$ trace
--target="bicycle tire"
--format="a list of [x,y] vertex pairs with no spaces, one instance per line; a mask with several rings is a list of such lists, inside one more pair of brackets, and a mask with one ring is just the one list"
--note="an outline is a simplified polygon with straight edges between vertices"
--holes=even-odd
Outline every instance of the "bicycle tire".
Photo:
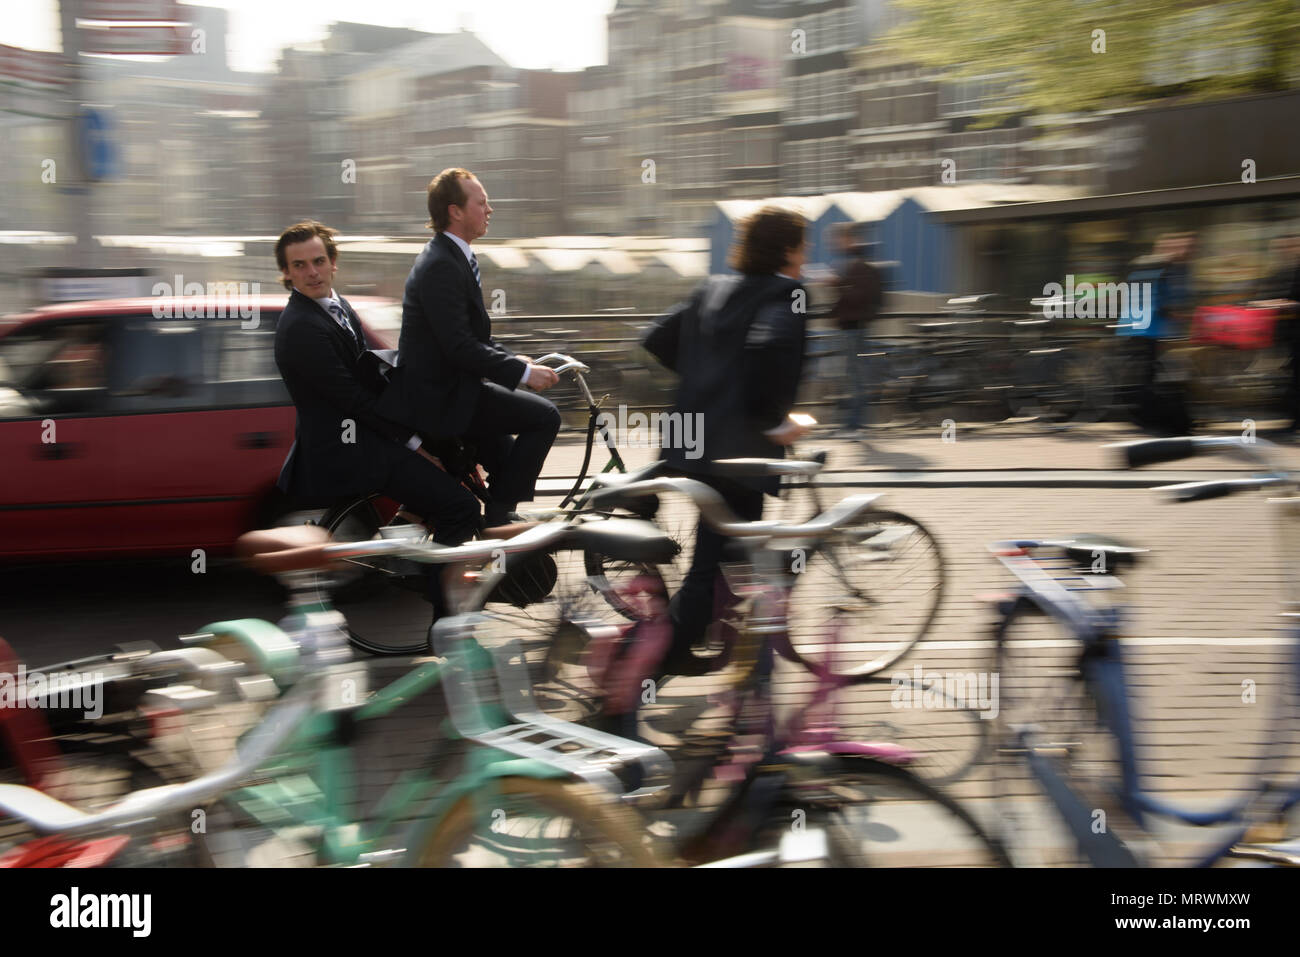
[[813,807],[825,819],[832,865],[853,867],[1008,867],[1012,862],[999,841],[968,809],[938,787],[905,767],[865,757],[838,756],[826,773],[799,783],[791,794],[796,811]]
[[1023,727],[1029,729],[1035,750],[1051,758],[1065,782],[1087,808],[1091,817],[1111,830],[1126,830],[1130,823],[1116,804],[1119,774],[1114,741],[1104,726],[1078,666],[1081,644],[1071,636],[1061,642],[1060,635],[1070,635],[1063,624],[1029,603],[1020,602],[998,626],[995,669],[1000,678],[998,718],[994,719],[994,750],[991,768],[997,833],[1018,866],[1085,866],[1088,862],[1072,838],[1058,808],[1049,800],[1029,768],[1024,748],[1016,733]]
[[[432,623],[432,608],[423,595],[425,576],[412,568],[403,568],[382,559],[350,562],[347,570],[319,574],[316,579],[318,592],[328,592],[329,601],[347,618],[350,644],[374,655],[414,655],[427,651],[429,629]],[[368,541],[378,538],[382,522],[371,498],[355,499],[325,514],[319,523],[338,541]]]
[[[593,787],[564,780],[505,777],[494,780],[483,794],[463,795],[426,834],[415,841],[410,863],[420,867],[491,866],[488,856],[494,854],[507,866],[516,861],[522,866],[557,866],[556,855],[568,852],[589,866],[654,867],[660,862],[644,842],[642,824],[634,813]],[[528,811],[559,812],[575,826],[573,835],[547,821],[542,828],[545,833],[530,838],[529,834],[537,829]],[[497,801],[507,807],[493,807],[486,820],[477,810]],[[572,857],[561,858],[559,866],[576,866]]]
[[[945,561],[938,541],[922,522],[894,510],[873,509],[852,527],[839,530],[835,538],[817,546],[797,574],[790,604],[790,645],[796,661],[813,670],[823,669],[838,677],[858,682],[885,670],[909,652],[927,634],[941,607],[946,581]],[[816,613],[830,607],[839,613],[826,622],[815,620]],[[893,567],[893,573],[872,574],[869,566]],[[847,626],[851,640],[838,640],[837,632]],[[907,609],[911,595],[916,595],[915,608]]]
[[851,726],[854,739],[886,742],[908,748],[915,755],[906,767],[931,784],[945,786],[961,780],[988,757],[993,743],[989,708],[996,703],[996,694],[985,700],[978,684],[978,676],[972,672],[955,695],[945,688],[943,676],[936,682],[929,681],[924,673],[919,685],[911,673],[901,672],[889,676],[877,675],[859,683],[853,688],[854,704],[860,706],[858,695],[866,695],[865,721],[854,714]]

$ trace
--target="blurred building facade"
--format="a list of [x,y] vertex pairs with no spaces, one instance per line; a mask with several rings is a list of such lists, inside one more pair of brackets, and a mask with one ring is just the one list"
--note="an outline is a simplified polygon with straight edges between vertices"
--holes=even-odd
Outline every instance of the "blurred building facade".
[[[1242,153],[1258,163],[1260,177],[1300,173],[1300,150],[1294,150],[1296,93],[1240,108],[1236,101],[1044,117],[1025,110],[1009,73],[960,79],[897,57],[883,39],[901,15],[895,0],[618,0],[607,18],[608,64],[568,73],[513,68],[470,32],[438,33],[338,22],[321,43],[284,50],[273,75],[233,72],[226,62],[227,13],[220,8],[184,7],[206,38],[201,50],[149,64],[97,58],[87,64],[90,87],[111,117],[118,168],[94,187],[96,233],[271,235],[291,221],[314,216],[359,235],[425,236],[424,186],[442,167],[463,166],[481,173],[496,209],[491,236],[502,239],[564,235],[705,236],[717,201],[977,183],[1054,185],[1104,193],[1235,180]],[[5,86],[0,128],[11,161],[0,166],[8,200],[0,213],[0,230],[47,229],[65,219],[58,189],[34,189],[44,158],[63,159],[66,151],[57,85]],[[1196,77],[1231,53],[1202,62],[1154,64],[1174,81]]]

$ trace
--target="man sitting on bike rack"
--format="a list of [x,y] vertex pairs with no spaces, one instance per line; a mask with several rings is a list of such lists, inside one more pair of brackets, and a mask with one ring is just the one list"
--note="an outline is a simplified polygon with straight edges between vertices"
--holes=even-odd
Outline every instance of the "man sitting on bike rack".
[[[296,500],[315,504],[379,492],[402,503],[435,530],[435,541],[458,546],[478,531],[479,502],[427,452],[412,432],[377,412],[377,399],[358,376],[358,361],[367,347],[364,331],[350,305],[333,291],[337,254],[333,230],[313,220],[289,227],[275,246],[276,260],[291,294],[276,329],[275,360],[298,413],[294,441],[281,472],[277,487]],[[438,576],[430,573],[427,595],[438,617],[444,610]]]
[[[671,468],[712,485],[741,520],[761,519],[764,494],[778,494],[779,478],[722,478],[712,464],[727,458],[784,456],[784,448],[805,435],[809,427],[790,418],[802,372],[808,301],[799,277],[805,258],[805,220],[798,213],[771,205],[760,210],[743,224],[732,264],[742,275],[710,277],[689,299],[655,324],[643,341],[645,348],[680,377],[674,414],[699,416],[701,444],[690,450],[665,439],[664,460]],[[691,646],[701,640],[713,614],[715,583],[726,539],[701,521],[691,567],[669,607],[674,631],[672,647],[661,667],[665,673],[684,674]]]

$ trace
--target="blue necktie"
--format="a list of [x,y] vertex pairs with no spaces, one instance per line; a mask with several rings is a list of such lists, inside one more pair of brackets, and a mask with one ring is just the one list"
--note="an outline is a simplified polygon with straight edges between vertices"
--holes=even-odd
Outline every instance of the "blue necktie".
[[329,300],[328,306],[328,310],[336,320],[349,334],[355,341],[356,336],[340,303],[334,300]]
[[481,276],[476,256],[471,251],[470,258],[470,264],[476,283],[481,287]]

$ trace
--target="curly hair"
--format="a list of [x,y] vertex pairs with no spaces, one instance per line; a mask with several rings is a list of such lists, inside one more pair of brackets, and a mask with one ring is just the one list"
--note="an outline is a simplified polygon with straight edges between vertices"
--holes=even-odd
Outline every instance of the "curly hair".
[[788,253],[803,244],[807,220],[799,213],[781,206],[769,205],[760,209],[744,220],[739,228],[737,241],[729,261],[732,268],[745,275],[768,275],[777,273],[785,267]]
[[444,170],[431,180],[427,188],[427,207],[430,219],[426,226],[440,232],[445,231],[450,223],[449,205],[464,206],[468,200],[462,181],[466,179],[477,178],[472,172],[462,168],[449,168]]
[[282,282],[286,289],[292,288],[292,283],[288,276],[288,267],[286,253],[287,246],[308,241],[314,236],[320,236],[331,264],[335,262],[337,257],[337,246],[334,240],[339,231],[313,220],[296,223],[285,230],[278,239],[274,250],[277,264],[282,274]]

